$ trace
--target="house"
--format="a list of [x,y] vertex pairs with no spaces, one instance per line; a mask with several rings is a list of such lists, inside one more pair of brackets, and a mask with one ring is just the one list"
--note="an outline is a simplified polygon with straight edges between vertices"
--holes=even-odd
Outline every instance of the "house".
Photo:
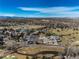
[[58,45],[58,43],[60,40],[59,36],[49,36],[49,39],[52,40],[52,41],[54,45]]
[[44,36],[40,36],[38,41],[43,44],[47,44],[58,45],[59,40],[60,40],[58,36],[46,36],[48,37]]

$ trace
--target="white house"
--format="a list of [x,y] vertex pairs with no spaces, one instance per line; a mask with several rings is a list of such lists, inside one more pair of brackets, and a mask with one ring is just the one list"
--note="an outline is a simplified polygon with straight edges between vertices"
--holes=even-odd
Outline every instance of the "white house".
[[58,45],[58,41],[60,40],[58,36],[49,36],[49,38],[53,43],[54,45]]

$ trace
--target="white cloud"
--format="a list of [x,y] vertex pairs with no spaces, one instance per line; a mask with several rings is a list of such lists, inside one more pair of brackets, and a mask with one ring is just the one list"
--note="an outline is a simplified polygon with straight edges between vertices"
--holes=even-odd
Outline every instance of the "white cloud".
[[14,14],[9,14],[5,13],[7,14],[0,14],[0,16],[11,16],[9,17],[17,16]]
[[42,11],[44,9],[38,8],[31,8],[21,7],[17,7],[20,9],[26,11]]
[[75,7],[77,6],[73,7],[55,7],[43,8],[31,8],[23,7],[19,7],[20,10],[27,11],[38,11],[38,14],[47,13],[45,14],[50,14],[50,17],[56,16],[59,17],[79,17],[79,6]]

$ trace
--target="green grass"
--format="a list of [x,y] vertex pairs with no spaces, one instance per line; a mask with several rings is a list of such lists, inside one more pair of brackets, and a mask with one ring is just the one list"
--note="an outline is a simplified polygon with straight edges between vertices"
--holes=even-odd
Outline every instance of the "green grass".
[[3,58],[1,59],[18,59],[14,56],[7,56]]

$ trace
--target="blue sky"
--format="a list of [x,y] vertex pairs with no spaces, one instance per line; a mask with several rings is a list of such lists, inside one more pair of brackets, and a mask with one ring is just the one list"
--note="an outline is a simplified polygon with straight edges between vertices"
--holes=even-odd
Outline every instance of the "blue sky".
[[79,17],[79,0],[0,0],[0,16],[10,16],[25,17]]

